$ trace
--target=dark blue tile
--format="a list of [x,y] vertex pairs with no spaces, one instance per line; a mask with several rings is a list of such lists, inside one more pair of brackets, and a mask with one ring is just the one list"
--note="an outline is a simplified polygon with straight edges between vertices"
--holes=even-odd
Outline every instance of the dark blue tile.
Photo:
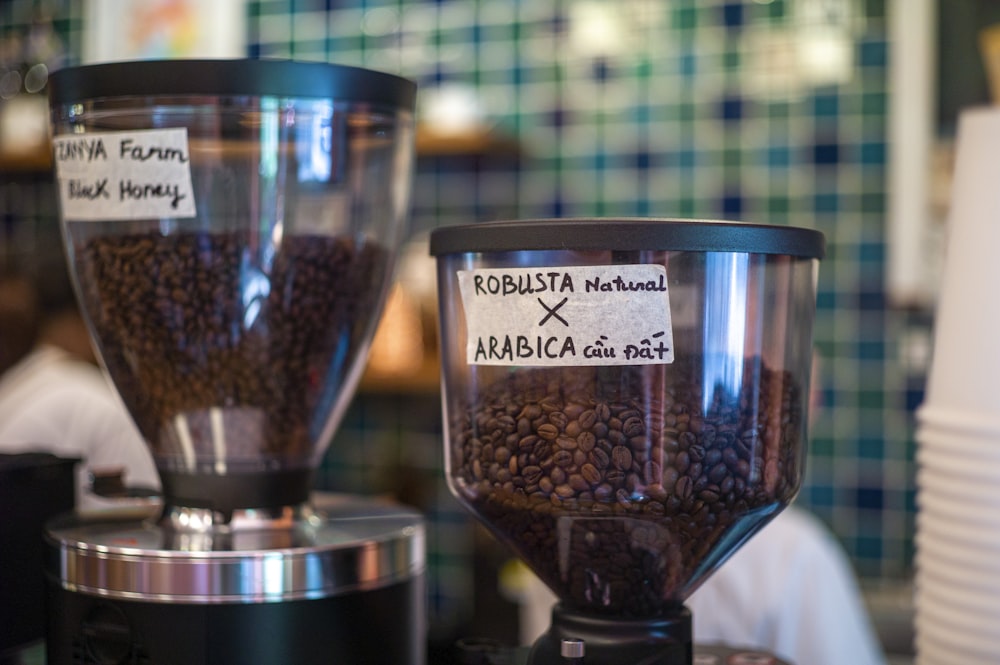
[[548,215],[552,217],[562,217],[566,206],[561,194],[562,193],[556,192],[555,197],[549,201],[545,207],[548,209]]
[[736,1],[734,2],[727,2],[721,6],[722,20],[723,25],[729,28],[737,28],[743,26],[745,18],[744,7],[743,2]]
[[567,32],[569,24],[568,18],[564,12],[557,10],[553,15],[549,22],[550,28],[554,34],[562,34]]
[[840,159],[840,149],[838,144],[834,143],[816,143],[812,149],[812,161],[818,165],[835,165],[839,163]]
[[592,76],[596,81],[603,82],[609,79],[614,74],[610,63],[607,58],[600,58],[595,58],[592,64]]
[[883,291],[859,291],[857,294],[857,307],[861,310],[877,311],[885,309],[886,304],[885,299],[885,295]]
[[742,98],[738,97],[726,97],[719,102],[719,117],[726,122],[734,122],[742,119],[744,111],[744,103]]
[[645,170],[650,169],[653,159],[651,153],[647,151],[637,151],[633,157],[633,163],[636,169]]
[[837,302],[836,292],[831,290],[822,289],[817,292],[817,309],[834,309]]
[[742,215],[744,208],[744,200],[742,196],[739,192],[726,192],[721,199],[721,207],[723,215],[727,216],[738,217]]
[[560,107],[557,107],[550,112],[549,117],[551,126],[560,129],[569,123],[570,116],[570,112]]
[[905,390],[904,395],[905,408],[907,412],[914,412],[924,403],[926,394],[924,386],[916,387],[917,388],[912,387]]
[[882,489],[873,487],[872,488],[860,487],[856,491],[856,503],[859,508],[880,509],[884,508],[884,493]]

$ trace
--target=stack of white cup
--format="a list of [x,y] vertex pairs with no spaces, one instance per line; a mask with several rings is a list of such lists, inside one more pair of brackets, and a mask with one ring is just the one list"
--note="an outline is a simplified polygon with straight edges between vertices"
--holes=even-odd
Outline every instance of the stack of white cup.
[[995,664],[1000,653],[1000,417],[1000,183],[1000,109],[986,108],[966,111],[960,119],[944,277],[935,320],[935,346],[926,399],[918,413],[916,575],[915,621],[917,665]]

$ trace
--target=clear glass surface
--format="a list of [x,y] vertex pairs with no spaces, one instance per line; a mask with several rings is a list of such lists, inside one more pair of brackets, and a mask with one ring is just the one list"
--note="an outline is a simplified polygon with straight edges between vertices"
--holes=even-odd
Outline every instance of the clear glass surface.
[[101,360],[150,447],[159,471],[216,476],[310,468],[316,465],[330,441],[360,375],[388,285],[407,210],[413,149],[413,118],[407,111],[326,99],[197,96],[84,100],[52,110],[55,136],[96,137],[106,133],[185,128],[196,213],[193,217],[162,216],[121,220],[64,220],[63,226],[72,273]]
[[[793,499],[801,485],[805,447],[817,260],[734,252],[577,252],[565,250],[451,254],[438,257],[445,424],[445,460],[448,483],[457,498],[533,569],[567,606],[580,611],[635,618],[654,617],[674,610],[730,555]],[[675,359],[669,364],[539,366],[470,364],[467,359],[468,329],[457,272],[481,269],[656,264],[666,269]]]

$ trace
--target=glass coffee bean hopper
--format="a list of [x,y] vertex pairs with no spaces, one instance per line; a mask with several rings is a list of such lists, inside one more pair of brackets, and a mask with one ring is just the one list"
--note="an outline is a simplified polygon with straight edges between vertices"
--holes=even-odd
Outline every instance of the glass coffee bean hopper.
[[[641,219],[570,219],[488,223],[442,228],[431,234],[431,251],[438,259],[446,475],[453,494],[501,541],[510,547],[558,597],[550,628],[533,646],[527,660],[533,665],[584,662],[590,665],[691,664],[697,653],[685,599],[735,551],[795,498],[803,473],[817,272],[825,244],[821,233],[805,229],[739,223]],[[722,662],[706,651],[698,662]]]
[[357,385],[384,300],[407,215],[413,156],[415,84],[390,74],[330,64],[259,60],[168,60],[92,65],[61,70],[50,79],[54,154],[63,228],[71,273],[98,355],[152,453],[163,486],[162,511],[145,519],[107,514],[69,516],[48,526],[50,599],[48,662],[148,663],[421,663],[424,659],[424,526],[416,512],[366,498],[312,493],[314,475]]

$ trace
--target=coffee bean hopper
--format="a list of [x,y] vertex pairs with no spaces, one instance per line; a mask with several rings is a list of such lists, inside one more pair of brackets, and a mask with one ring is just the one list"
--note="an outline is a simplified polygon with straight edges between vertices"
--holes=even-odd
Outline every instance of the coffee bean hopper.
[[820,233],[800,228],[700,221],[574,219],[487,223],[438,229],[431,237],[431,252],[437,257],[441,331],[446,476],[452,492],[498,539],[510,547],[558,597],[548,631],[521,658],[532,665],[579,663],[594,665],[779,663],[772,655],[692,642],[692,617],[683,602],[735,551],[791,502],[799,489],[803,470],[817,272],[825,241]]
[[163,508],[152,516],[73,514],[48,525],[48,663],[212,664],[231,663],[421,663],[425,660],[424,527],[419,514],[392,504],[346,495],[311,495],[313,475],[355,390],[384,298],[406,218],[413,159],[415,85],[396,76],[336,65],[280,61],[183,60],[99,64],[62,70],[50,78],[55,160],[64,235],[75,286],[100,358],[150,448],[162,481]]

